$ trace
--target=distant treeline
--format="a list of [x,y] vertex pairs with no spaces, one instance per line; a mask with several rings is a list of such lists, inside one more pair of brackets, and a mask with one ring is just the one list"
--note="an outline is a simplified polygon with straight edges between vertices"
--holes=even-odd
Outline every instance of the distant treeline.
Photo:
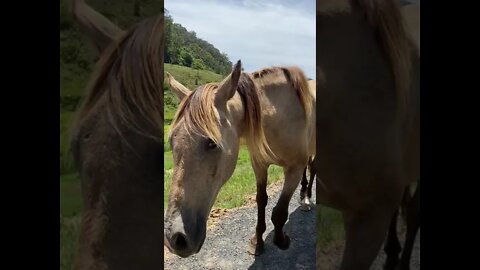
[[165,45],[166,43],[165,56],[165,62],[189,67],[201,70],[209,70],[219,74],[227,74],[231,71],[232,63],[226,54],[221,52],[211,44],[206,41],[196,37],[196,33],[192,31],[189,31],[180,24],[174,22],[167,10],[165,23],[166,35]]

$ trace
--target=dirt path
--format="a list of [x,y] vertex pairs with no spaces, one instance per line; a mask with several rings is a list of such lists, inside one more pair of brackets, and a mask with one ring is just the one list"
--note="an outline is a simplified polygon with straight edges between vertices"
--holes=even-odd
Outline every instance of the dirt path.
[[[265,252],[260,256],[252,256],[247,253],[249,240],[255,230],[257,214],[256,204],[253,197],[247,206],[226,211],[222,210],[214,211],[211,216],[205,242],[200,252],[188,258],[183,259],[165,251],[165,264],[164,269],[316,269],[316,211],[314,207],[309,213],[299,210],[299,187],[295,193],[290,203],[289,212],[289,219],[285,225],[284,229],[291,239],[290,248],[284,251],[276,247],[273,243],[273,225],[270,220],[272,209],[279,197],[282,182],[273,185],[268,188],[269,201],[266,210],[266,217],[267,229],[264,235],[265,243]],[[342,250],[342,243],[333,246],[322,254],[322,258],[327,258],[319,269],[337,269],[340,262]],[[412,270],[419,269],[419,235],[418,235],[411,266]],[[372,269],[381,269],[384,261],[384,253],[381,251]],[[315,184],[312,192],[315,194]]]

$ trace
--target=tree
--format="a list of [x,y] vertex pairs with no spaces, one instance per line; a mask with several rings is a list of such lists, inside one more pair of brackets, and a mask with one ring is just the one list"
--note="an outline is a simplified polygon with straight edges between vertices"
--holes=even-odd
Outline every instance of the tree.
[[[207,68],[201,59],[197,58],[195,58],[193,59],[192,68],[195,69],[199,70],[203,70],[207,69]],[[197,73],[198,75],[198,72]]]

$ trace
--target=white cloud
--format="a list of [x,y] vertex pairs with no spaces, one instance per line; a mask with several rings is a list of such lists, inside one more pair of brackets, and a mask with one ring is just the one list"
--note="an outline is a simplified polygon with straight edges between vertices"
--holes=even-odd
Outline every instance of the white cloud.
[[167,0],[165,4],[166,8],[170,13],[174,21],[181,24],[190,31],[195,31],[198,37],[208,41],[221,51],[226,53],[232,62],[241,59],[246,71],[251,72],[271,65],[296,65],[303,69],[309,78],[315,78],[315,2],[311,0],[298,1],[286,0],[255,1],[251,0],[235,1],[208,0],[204,1],[186,0]]

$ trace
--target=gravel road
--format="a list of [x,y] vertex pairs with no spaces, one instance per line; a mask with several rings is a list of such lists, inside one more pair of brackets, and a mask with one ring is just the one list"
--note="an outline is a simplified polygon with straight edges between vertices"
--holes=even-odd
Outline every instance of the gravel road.
[[[264,234],[265,244],[265,252],[259,256],[252,256],[247,253],[248,242],[255,230],[257,214],[256,203],[250,203],[246,206],[229,211],[215,220],[215,223],[208,228],[206,239],[200,252],[188,258],[181,258],[166,251],[166,257],[164,269],[267,269],[315,269],[316,261],[316,209],[306,212],[300,210],[299,195],[299,187],[295,193],[290,203],[289,210],[289,219],[285,225],[284,229],[291,239],[290,249],[281,250],[273,244],[273,225],[270,220],[272,209],[280,196],[281,185],[275,184],[268,190],[269,199],[266,211],[267,230]],[[320,269],[324,270],[337,269],[340,263],[343,243],[334,247],[326,253],[321,254],[322,257],[328,257],[329,265],[324,263]],[[420,269],[420,232],[417,237],[417,242],[414,248],[411,265],[411,270]],[[383,248],[371,270],[381,270],[385,258]],[[317,193],[313,185],[313,194]],[[403,234],[400,242],[403,244]]]

